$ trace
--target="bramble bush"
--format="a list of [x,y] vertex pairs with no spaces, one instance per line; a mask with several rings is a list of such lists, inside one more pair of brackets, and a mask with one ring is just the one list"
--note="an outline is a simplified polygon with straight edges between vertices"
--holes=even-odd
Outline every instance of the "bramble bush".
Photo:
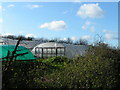
[[119,80],[120,74],[120,70],[119,72],[120,66],[120,50],[118,49],[112,48],[108,46],[105,44],[101,43],[101,44],[95,46],[91,46],[91,48],[86,52],[85,56],[78,56],[76,57],[71,61],[69,63],[69,59],[65,57],[54,57],[46,59],[39,59],[35,62],[29,62],[25,63],[21,62],[14,62],[12,66],[11,64],[11,68],[9,71],[9,75],[7,71],[3,71],[3,88],[7,87],[6,86],[10,88],[113,88],[118,87],[119,89],[120,78]]

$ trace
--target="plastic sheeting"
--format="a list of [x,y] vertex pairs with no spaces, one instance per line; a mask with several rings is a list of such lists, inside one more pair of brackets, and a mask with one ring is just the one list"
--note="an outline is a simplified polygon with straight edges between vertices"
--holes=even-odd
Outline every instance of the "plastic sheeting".
[[90,47],[89,46],[83,45],[78,45],[68,44],[64,44],[52,42],[47,42],[49,43],[44,43],[40,44],[33,48],[32,52],[35,56],[35,48],[38,47],[43,48],[44,51],[44,48],[49,48],[53,47],[51,48],[55,47],[57,48],[60,47],[64,47],[65,49],[65,56],[71,59],[75,57],[77,55],[84,55],[86,50]]
[[84,55],[86,51],[89,47],[84,45],[76,45],[68,44],[64,44],[65,48],[66,46],[65,52],[65,56],[69,58],[73,58],[78,55]]
[[[36,59],[30,51],[26,48],[22,46],[18,46],[17,48],[16,55],[15,53],[16,59],[14,60],[26,60],[24,61],[29,60],[35,60]],[[0,61],[2,61],[6,60],[6,58],[8,54],[9,51],[9,57],[11,57],[13,50],[14,52],[15,46],[16,45],[0,45]]]

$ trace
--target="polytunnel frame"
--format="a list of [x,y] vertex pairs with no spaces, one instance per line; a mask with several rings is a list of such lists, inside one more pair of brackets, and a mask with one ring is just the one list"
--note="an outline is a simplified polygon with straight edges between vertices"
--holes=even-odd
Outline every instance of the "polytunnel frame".
[[[58,54],[61,56],[65,56],[65,52],[66,52],[66,47],[35,47],[35,54],[37,57],[39,57],[39,58],[48,58],[48,57],[58,56]],[[47,53],[44,53],[44,49],[46,49],[47,50]],[[55,49],[55,53],[52,52],[52,49]],[[48,53],[48,49],[50,49],[51,51],[50,53]],[[61,49],[63,49],[64,51],[63,53],[61,53]],[[60,49],[60,53],[58,53],[58,49]],[[46,54],[46,57],[43,56],[44,54]],[[37,52],[37,48],[39,52]],[[40,49],[41,49],[41,52],[40,52]],[[41,54],[41,57],[40,57],[40,54]],[[49,54],[50,56],[48,56]],[[61,55],[61,54],[63,54]],[[52,55],[54,55],[52,56]]]

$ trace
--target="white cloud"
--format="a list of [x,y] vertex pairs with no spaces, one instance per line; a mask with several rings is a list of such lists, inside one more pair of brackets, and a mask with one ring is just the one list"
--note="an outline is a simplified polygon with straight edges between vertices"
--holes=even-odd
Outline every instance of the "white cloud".
[[85,24],[88,25],[92,24],[92,22],[88,21],[87,20]]
[[4,33],[6,34],[2,34],[2,36],[6,36],[13,35],[15,34],[9,33]]
[[110,40],[114,39],[113,35],[109,33],[108,33],[106,34],[105,35],[105,39]]
[[115,31],[117,30],[113,31],[105,29],[104,28],[101,32],[105,33],[104,34],[104,39],[107,40],[116,40],[117,39],[118,41],[118,32]]
[[1,4],[0,7],[0,12],[5,11],[5,10]]
[[63,12],[63,14],[67,14],[69,11],[68,12],[67,10]]
[[67,39],[65,36],[64,38],[60,38],[60,40],[66,41]]
[[46,28],[50,30],[56,30],[54,31],[63,30],[67,28],[67,27],[66,23],[63,21],[51,21],[53,22],[45,23],[39,26],[41,28]]
[[43,7],[42,5],[36,4],[28,4],[24,7],[30,8],[28,9],[33,9]]
[[71,37],[71,40],[75,41],[76,40],[79,38],[75,37]]
[[90,35],[84,35],[86,36],[82,36],[81,39],[86,40],[88,40],[92,38]]
[[87,21],[86,21],[84,25],[82,27],[83,30],[86,30],[92,23],[93,22]]
[[[74,36],[70,38],[70,39],[74,41],[77,40],[78,40],[78,38]],[[60,40],[64,40],[65,41],[69,39],[65,37],[60,39]]]
[[81,0],[72,0],[72,2],[77,3],[82,3]]
[[33,38],[37,37],[33,34],[29,34],[25,35],[26,38],[31,37],[35,37]]
[[1,11],[3,7],[1,6],[3,5],[0,5],[0,9]]
[[1,12],[3,8],[1,4],[0,6],[0,10]]
[[82,28],[82,30],[87,30],[87,29],[91,31],[91,32],[95,32],[95,26],[94,25],[95,23],[88,21],[86,21],[84,25],[80,28]]
[[95,27],[93,26],[91,26],[90,29],[91,32],[95,32]]
[[3,23],[3,19],[1,17],[0,19],[0,23]]
[[110,31],[105,29],[101,31],[104,33],[109,33]]
[[118,34],[118,31],[116,30],[111,30],[113,31],[105,29],[100,32],[106,33],[117,34]]
[[86,24],[85,26],[84,24],[82,27],[83,30],[86,30],[87,28]]
[[66,42],[67,38],[63,38],[63,39],[60,40],[65,40]]
[[18,33],[21,35],[24,33],[21,31]]
[[41,5],[36,5],[38,4],[34,5],[31,5],[31,8],[35,8],[44,7]]
[[13,4],[9,4],[8,7],[10,8],[16,6]]
[[105,34],[109,33],[110,34],[118,34],[118,31],[116,30],[110,30],[104,29],[100,32],[106,33]]
[[92,18],[98,18],[103,17],[104,12],[101,8],[98,3],[94,4],[84,4],[81,6],[80,7],[78,11],[77,10],[77,15],[83,18],[89,18],[87,17]]

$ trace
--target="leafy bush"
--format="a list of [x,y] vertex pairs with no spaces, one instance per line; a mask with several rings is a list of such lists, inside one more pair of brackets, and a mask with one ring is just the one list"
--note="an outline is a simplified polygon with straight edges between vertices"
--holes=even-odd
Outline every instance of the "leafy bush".
[[113,66],[112,67],[113,62],[109,60],[104,60],[100,58],[91,58],[88,60],[89,59],[79,57],[79,59],[77,58],[75,58],[73,62],[68,64],[67,65],[64,70],[60,71],[53,71],[52,73],[48,74],[47,74],[43,77],[44,79],[45,80],[37,79],[35,82],[39,85],[40,89],[42,87],[50,88],[50,87],[54,88],[57,87],[64,88],[62,87],[73,88],[97,88],[101,87],[106,88],[112,88],[116,86],[116,82],[117,80],[115,76],[115,72]]
[[58,68],[64,68],[65,65],[69,62],[68,58],[64,57],[56,56],[57,57],[52,57],[47,59],[39,60],[37,61],[40,61],[45,64],[51,66],[55,68],[55,67]]
[[[118,54],[118,51],[107,46],[101,44],[101,45],[94,47],[87,52],[85,57],[80,56],[73,59],[73,61],[66,65],[66,67],[61,71],[53,71],[52,73],[48,74],[47,74],[43,77],[44,79],[45,80],[37,79],[36,82],[39,86],[40,87],[48,87],[46,88],[53,87],[53,88],[57,87],[64,88],[62,87],[73,88],[101,88],[99,87],[106,88],[111,88],[118,87],[117,85],[119,81],[118,80],[119,77],[118,74],[117,68],[115,68],[116,65],[115,60],[119,61],[118,57],[116,57],[116,53]],[[114,52],[116,52],[115,53],[111,53]],[[107,54],[109,53],[110,55]]]
[[[80,56],[76,57],[70,62],[69,63],[69,59],[65,57],[54,57],[46,59],[40,59],[35,62],[30,62],[26,63],[20,62],[14,62],[11,66],[10,70],[6,71],[3,71],[3,88],[7,87],[16,88],[110,88],[119,87],[120,79],[119,80],[120,74],[120,70],[119,72],[120,64],[120,50],[117,49],[113,49],[104,44],[100,44],[100,45],[92,47],[91,48],[86,54],[85,56]],[[4,67],[4,62],[3,65]]]

